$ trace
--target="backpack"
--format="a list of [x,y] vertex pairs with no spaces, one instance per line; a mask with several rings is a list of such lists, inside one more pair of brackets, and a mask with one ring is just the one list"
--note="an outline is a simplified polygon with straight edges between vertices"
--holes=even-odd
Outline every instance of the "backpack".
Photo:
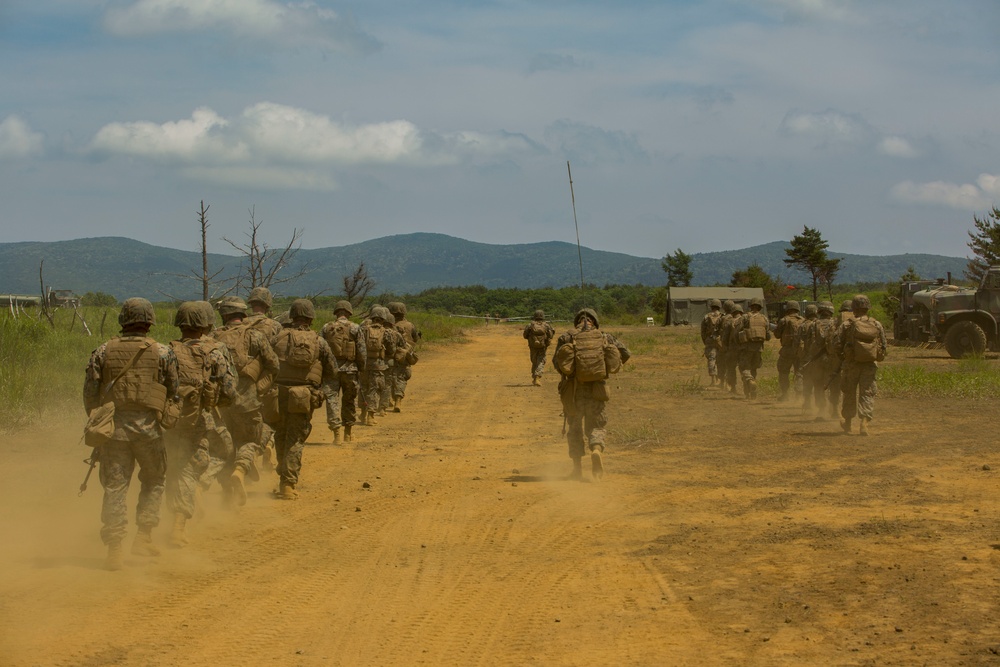
[[750,312],[747,317],[747,326],[745,330],[746,342],[765,342],[768,332],[768,321],[766,316],[759,312]]
[[620,352],[616,346],[607,342],[603,334],[595,329],[574,333],[571,340],[559,347],[553,358],[553,364],[563,376],[573,376],[579,382],[603,381],[611,374],[619,371],[622,365]]
[[798,330],[806,320],[800,317],[787,316],[782,324],[782,334],[780,340],[782,347],[794,346]]
[[384,359],[385,352],[383,343],[385,335],[385,330],[381,324],[371,323],[365,328],[366,334],[366,339],[367,355],[369,359]]
[[848,340],[851,346],[852,357],[854,362],[871,362],[882,361],[883,357],[879,339],[879,328],[876,322],[866,317],[854,319],[849,327]]
[[718,338],[720,334],[720,330],[723,314],[718,311],[711,311],[705,315],[702,322],[701,335],[704,343],[709,344],[709,339],[715,339],[714,344],[718,345]]
[[275,351],[281,362],[295,368],[309,368],[319,359],[319,339],[314,331],[289,328],[283,330],[282,335],[276,342]]
[[214,339],[227,346],[232,355],[234,364],[238,373],[256,382],[259,378],[261,373],[261,362],[257,359],[251,359],[249,355],[250,343],[250,328],[244,326],[230,328],[216,329],[212,334]]
[[351,323],[348,321],[341,322],[337,321],[327,331],[325,337],[331,348],[335,357],[340,360],[354,361],[356,356],[356,347],[355,342],[351,336]]
[[530,349],[544,349],[549,345],[550,337],[548,328],[543,321],[533,320],[529,326],[528,337],[528,341]]

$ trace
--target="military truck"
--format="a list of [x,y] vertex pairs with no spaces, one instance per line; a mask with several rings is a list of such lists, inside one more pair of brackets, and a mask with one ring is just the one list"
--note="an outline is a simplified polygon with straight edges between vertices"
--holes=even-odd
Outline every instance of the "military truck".
[[956,358],[981,354],[986,351],[1000,351],[1000,266],[991,266],[984,276],[978,289],[942,284],[936,284],[912,294],[915,310],[921,321],[916,334],[938,342],[942,342],[951,357]]
[[932,280],[903,281],[900,286],[900,295],[896,309],[893,315],[893,339],[896,344],[903,344],[928,343],[930,339],[930,334],[928,330],[929,318],[927,310],[914,301],[914,295],[921,291],[934,287],[944,287],[944,279]]

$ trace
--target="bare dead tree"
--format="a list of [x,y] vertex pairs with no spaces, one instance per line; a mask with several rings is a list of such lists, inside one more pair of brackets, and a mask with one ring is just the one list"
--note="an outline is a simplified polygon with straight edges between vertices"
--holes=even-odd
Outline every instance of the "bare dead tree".
[[350,301],[353,307],[359,306],[365,299],[370,292],[376,285],[375,281],[369,276],[367,268],[363,260],[352,273],[343,276],[343,293],[346,300]]
[[44,259],[40,261],[39,273],[41,300],[41,305],[40,313],[44,315],[54,330],[55,327],[54,320],[49,308],[48,299],[44,286],[43,271]]
[[248,291],[256,287],[270,287],[295,280],[309,272],[308,264],[302,265],[294,274],[278,274],[290,266],[293,259],[300,249],[303,230],[293,228],[291,237],[283,248],[273,248],[266,242],[261,240],[261,228],[263,221],[255,218],[255,207],[250,207],[249,232],[245,232],[246,242],[241,244],[228,238],[222,237],[241,255],[241,265],[233,289],[239,291]]
[[[199,209],[196,213],[200,231],[200,245],[202,264],[200,271],[192,268],[189,274],[167,273],[161,274],[181,278],[193,278],[201,284],[202,299],[206,301],[228,294],[233,288],[228,286],[232,279],[227,278],[219,278],[226,268],[221,268],[213,273],[209,273],[209,267],[207,247],[207,230],[210,226],[207,216],[210,207],[201,199]],[[172,300],[179,301],[184,301],[158,289],[157,291]]]

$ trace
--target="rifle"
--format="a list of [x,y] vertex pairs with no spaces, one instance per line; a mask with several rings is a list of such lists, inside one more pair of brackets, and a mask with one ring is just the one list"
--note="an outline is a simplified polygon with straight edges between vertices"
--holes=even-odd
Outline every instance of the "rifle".
[[800,373],[804,372],[809,365],[818,360],[823,356],[827,354],[825,347],[824,347],[807,361],[798,368]]
[[828,389],[833,382],[839,377],[844,360],[840,359],[837,364],[835,369],[831,373],[827,381],[824,386],[824,391]]
[[82,496],[86,490],[89,479],[99,459],[99,449],[95,447],[91,453],[90,458],[84,460],[84,464],[90,464],[84,480],[80,486],[78,496]]

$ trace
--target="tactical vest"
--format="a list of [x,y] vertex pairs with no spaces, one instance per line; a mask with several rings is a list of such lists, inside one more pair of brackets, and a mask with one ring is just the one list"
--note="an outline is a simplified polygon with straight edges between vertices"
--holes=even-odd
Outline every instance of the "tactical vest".
[[411,346],[415,345],[417,342],[417,333],[415,325],[410,321],[405,319],[395,323],[394,327],[403,337],[406,342]]
[[768,330],[768,320],[761,312],[752,312],[747,315],[747,324],[745,330],[746,342],[765,342]]
[[385,330],[381,324],[371,323],[365,328],[367,355],[368,359],[384,359],[385,355],[384,344]]
[[534,320],[529,326],[528,337],[529,347],[533,349],[543,349],[547,347],[550,339],[548,328],[543,321]]
[[320,336],[315,332],[308,329],[284,328],[278,335],[274,344],[274,350],[280,362],[279,371],[276,380],[279,384],[293,385],[311,384],[317,388],[322,381],[322,364],[319,358],[320,350]]
[[342,321],[338,320],[332,326],[328,328],[325,337],[330,346],[337,361],[342,362],[346,361],[351,362],[356,360],[356,344],[354,339],[351,335],[351,328],[352,324],[346,320]]
[[789,315],[784,318],[782,329],[782,334],[780,338],[781,346],[784,347],[793,346],[795,342],[798,329],[803,324],[804,320],[800,315],[793,316]]
[[250,339],[252,328],[245,325],[223,327],[215,330],[212,335],[214,339],[227,346],[232,355],[234,365],[238,373],[254,382],[259,379],[262,369],[261,360],[250,357]]
[[[162,411],[166,401],[166,388],[159,381],[159,346],[153,339],[144,337],[116,337],[107,342],[105,349],[105,360],[101,370],[102,378],[101,395],[111,397],[117,410],[147,410]],[[113,380],[114,384],[108,390],[108,386]],[[125,373],[118,377],[127,366]],[[135,361],[128,365],[135,356]]]

